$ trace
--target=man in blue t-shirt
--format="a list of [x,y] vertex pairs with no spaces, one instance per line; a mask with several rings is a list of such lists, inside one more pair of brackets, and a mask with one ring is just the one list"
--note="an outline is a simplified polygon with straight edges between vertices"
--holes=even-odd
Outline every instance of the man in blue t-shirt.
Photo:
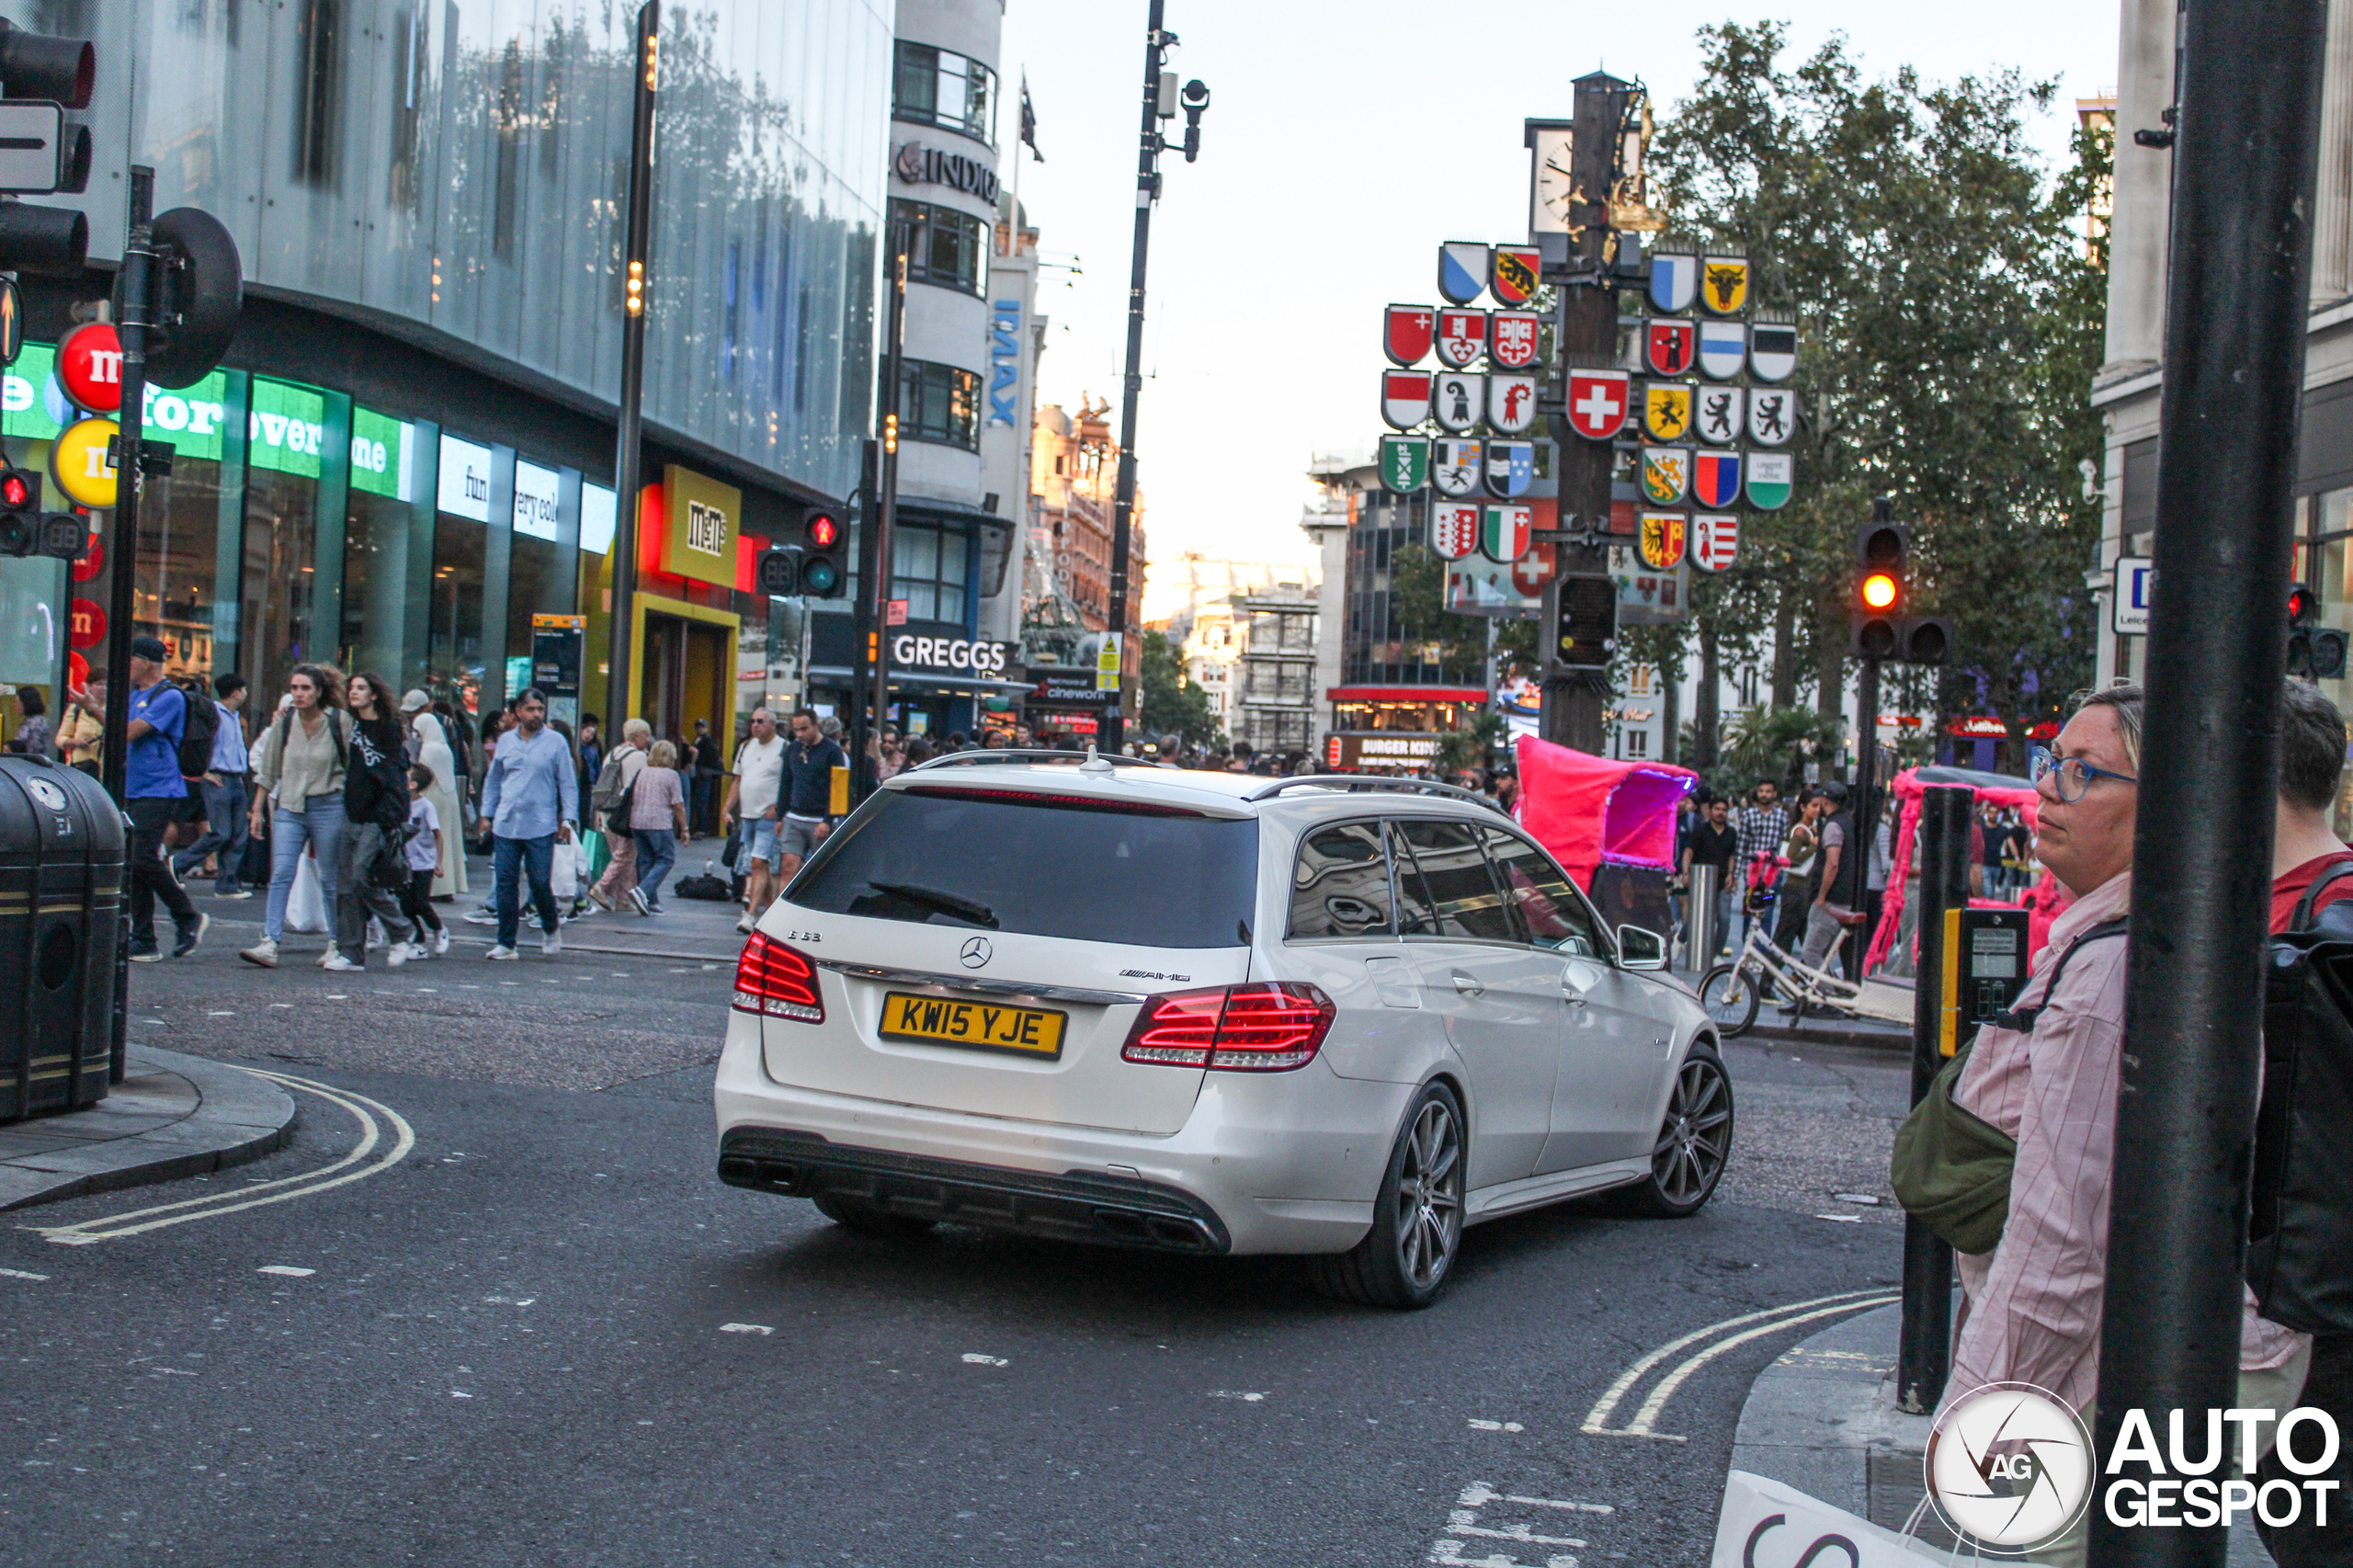
[[131,640],[129,668],[131,689],[126,734],[125,809],[132,826],[129,847],[132,934],[131,961],[155,961],[163,958],[154,929],[154,903],[160,896],[173,916],[177,935],[173,957],[183,957],[196,950],[208,925],[176,879],[164,851],[165,834],[185,806],[188,784],[181,770],[177,748],[186,730],[186,697],[163,677],[166,649],[156,636],[138,636]]

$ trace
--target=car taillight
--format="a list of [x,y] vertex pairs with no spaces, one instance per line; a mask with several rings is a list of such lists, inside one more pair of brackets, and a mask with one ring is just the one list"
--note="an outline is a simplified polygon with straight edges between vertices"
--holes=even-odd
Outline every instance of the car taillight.
[[1123,1061],[1141,1063],[1202,1067],[1223,1071],[1267,1072],[1293,1070],[1313,1059],[1335,1017],[1335,1006],[1325,994],[1311,984],[1262,983],[1164,994],[1143,1003],[1122,1049]]
[[801,951],[755,932],[746,943],[737,963],[733,1006],[737,1010],[813,1023],[823,1023],[824,1013],[813,962]]

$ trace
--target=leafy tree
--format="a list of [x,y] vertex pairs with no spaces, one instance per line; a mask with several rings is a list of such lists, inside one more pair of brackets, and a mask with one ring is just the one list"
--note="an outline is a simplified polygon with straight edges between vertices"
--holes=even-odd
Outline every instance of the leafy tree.
[[1141,727],[1154,734],[1177,734],[1185,744],[1207,745],[1220,736],[1205,689],[1188,681],[1179,649],[1162,631],[1147,630],[1141,634]]
[[1451,612],[1446,607],[1446,561],[1424,545],[1409,543],[1398,551],[1392,560],[1391,613],[1402,642],[1410,649],[1434,650],[1405,661],[1438,665],[1441,682],[1483,685],[1487,654],[1487,617]]
[[[1991,710],[2020,734],[2092,670],[2092,601],[2081,575],[2095,558],[2099,503],[2084,497],[2076,465],[2100,454],[2099,425],[2084,394],[2100,353],[2105,253],[2080,224],[2109,154],[2104,137],[2078,136],[2072,166],[2052,179],[2027,138],[2026,114],[2050,108],[2056,88],[2005,73],[1928,87],[1910,70],[1867,84],[1836,38],[1792,68],[1783,67],[1784,28],[1728,23],[1700,29],[1705,68],[1697,90],[1664,121],[1652,153],[1668,199],[1694,242],[1749,257],[1756,305],[1792,315],[1800,327],[1798,491],[1786,509],[1748,517],[1741,562],[1697,597],[1701,666],[1772,649],[1771,707],[1790,708],[1810,676],[1818,711],[1836,713],[1844,669],[1853,529],[1881,494],[1914,529],[1913,605],[1953,619],[1955,658],[1938,683],[1937,710]],[[1698,756],[1715,755],[1700,714]]]

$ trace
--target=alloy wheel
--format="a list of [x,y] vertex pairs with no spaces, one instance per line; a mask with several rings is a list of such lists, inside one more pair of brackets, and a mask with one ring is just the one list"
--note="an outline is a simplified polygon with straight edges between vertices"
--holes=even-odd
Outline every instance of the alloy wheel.
[[1402,1271],[1416,1290],[1431,1290],[1446,1274],[1460,1244],[1462,1216],[1462,1170],[1460,1126],[1449,1104],[1435,1098],[1423,1105],[1409,1134],[1392,1198],[1396,1207],[1396,1237]]
[[1709,1192],[1723,1169],[1728,1155],[1731,1112],[1729,1089],[1720,1065],[1711,1059],[1694,1055],[1680,1070],[1654,1152],[1654,1176],[1660,1194],[1677,1206],[1695,1203]]

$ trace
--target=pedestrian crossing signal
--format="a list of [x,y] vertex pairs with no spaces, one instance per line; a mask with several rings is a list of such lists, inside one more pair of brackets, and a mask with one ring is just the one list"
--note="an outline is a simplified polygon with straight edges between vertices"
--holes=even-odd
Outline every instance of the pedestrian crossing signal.
[[800,592],[811,598],[835,598],[845,591],[845,532],[835,515],[822,510],[810,513],[803,520],[800,574]]
[[2289,598],[2289,630],[2286,665],[2288,675],[2312,680],[2340,679],[2347,674],[2348,636],[2344,631],[2316,625],[2323,608],[2317,592],[2300,584],[2291,589]]

